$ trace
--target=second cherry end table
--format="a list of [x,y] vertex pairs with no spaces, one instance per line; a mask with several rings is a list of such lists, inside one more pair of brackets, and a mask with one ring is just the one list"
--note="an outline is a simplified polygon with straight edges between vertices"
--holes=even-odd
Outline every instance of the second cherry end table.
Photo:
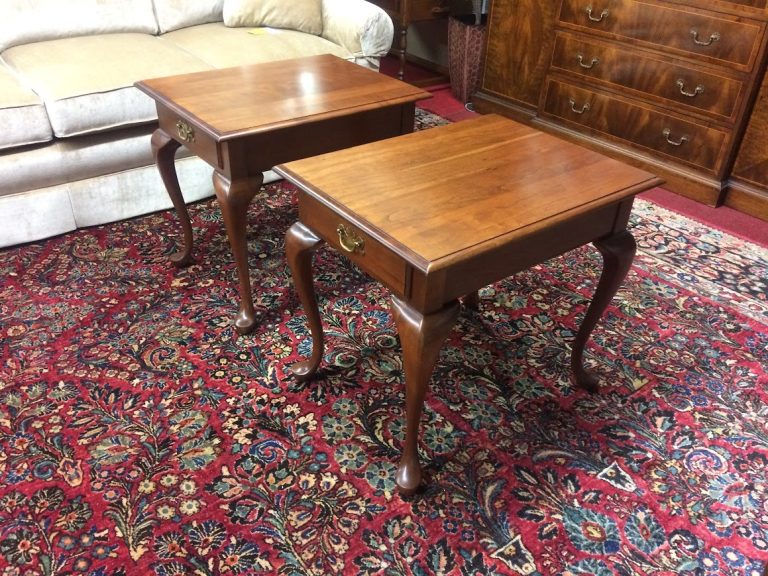
[[441,346],[457,320],[460,299],[477,306],[477,289],[592,241],[605,259],[601,278],[572,346],[571,367],[578,386],[594,391],[598,380],[583,367],[583,351],[590,334],[630,268],[635,250],[634,238],[626,229],[635,195],[662,182],[647,172],[499,116],[490,115],[278,166],[276,170],[299,187],[299,219],[286,234],[286,252],[296,288],[308,318],[312,340],[312,357],[291,367],[298,378],[310,378],[316,373],[323,355],[323,331],[312,280],[311,253],[325,241],[387,287],[392,292],[392,308],[402,347],[406,395],[406,434],[396,480],[400,493],[412,494],[423,478],[417,450],[423,401]]
[[193,231],[176,172],[174,158],[179,147],[184,146],[213,167],[213,187],[220,206],[238,275],[240,303],[235,325],[239,333],[251,332],[256,321],[252,297],[247,251],[246,228],[248,207],[263,181],[263,172],[280,163],[412,132],[414,127],[415,102],[430,97],[428,92],[332,55],[320,55],[146,80],[136,83],[137,87],[156,101],[159,125],[152,137],[152,148],[160,174],[180,220],[184,236],[184,248],[171,259],[181,267],[192,262]]

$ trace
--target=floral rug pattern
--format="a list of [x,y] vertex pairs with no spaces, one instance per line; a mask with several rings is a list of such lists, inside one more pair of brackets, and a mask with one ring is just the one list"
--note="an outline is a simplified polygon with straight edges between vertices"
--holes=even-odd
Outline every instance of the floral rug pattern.
[[[568,374],[568,348],[599,276],[601,261],[596,249],[586,246],[482,290],[480,311],[465,310],[440,355],[423,416],[421,446],[427,486],[408,500],[394,493],[394,475],[404,432],[402,365],[387,292],[334,252],[321,248],[315,258],[316,284],[328,340],[324,368],[315,382],[298,383],[287,367],[310,349],[308,332],[284,257],[283,233],[297,217],[293,187],[283,182],[264,186],[250,207],[249,250],[259,325],[251,335],[239,337],[231,326],[237,299],[235,273],[218,208],[212,199],[190,206],[196,235],[195,264],[179,271],[167,262],[181,235],[172,211],[75,232],[48,241],[0,250],[0,576],[67,575],[212,575],[227,574],[338,575],[761,575],[768,554],[768,251],[638,199],[631,224],[639,249],[632,271],[592,337],[587,357],[603,382],[599,395],[574,389]],[[441,120],[421,112],[422,129]]]

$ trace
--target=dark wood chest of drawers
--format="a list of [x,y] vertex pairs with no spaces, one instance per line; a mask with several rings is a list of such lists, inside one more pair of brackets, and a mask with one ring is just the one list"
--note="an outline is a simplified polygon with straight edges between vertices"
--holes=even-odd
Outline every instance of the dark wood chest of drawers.
[[[748,162],[741,159],[739,152],[745,132],[757,142],[751,120],[765,69],[768,16],[768,0],[717,1],[712,0],[495,0],[490,9],[487,55],[481,88],[474,100],[479,112],[498,112],[530,122],[649,169],[665,179],[667,188],[712,205],[729,203],[729,195],[739,196],[749,186],[752,200],[765,186],[766,214],[768,218],[768,152]],[[749,184],[739,185],[738,166],[749,164]],[[760,125],[768,125],[768,91],[766,87],[764,117]],[[761,167],[764,184],[757,183],[755,164]]]

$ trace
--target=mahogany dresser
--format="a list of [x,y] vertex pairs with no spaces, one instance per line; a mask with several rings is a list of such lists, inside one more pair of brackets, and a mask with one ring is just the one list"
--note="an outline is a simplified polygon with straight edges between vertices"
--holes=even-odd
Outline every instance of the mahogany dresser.
[[665,179],[667,188],[711,205],[728,204],[768,220],[768,87],[757,97],[765,74],[768,14],[768,0],[493,0],[489,17],[487,49],[480,89],[473,98],[477,111],[501,113],[565,136],[653,172]]

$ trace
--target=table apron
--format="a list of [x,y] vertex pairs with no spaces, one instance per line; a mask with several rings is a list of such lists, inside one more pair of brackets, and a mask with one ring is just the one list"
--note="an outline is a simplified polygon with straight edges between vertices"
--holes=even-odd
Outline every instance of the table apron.
[[[258,170],[262,171],[270,169],[279,164],[335,151],[408,133],[413,130],[415,104],[410,103],[400,105],[385,107],[352,114],[346,114],[314,122],[304,121],[299,124],[278,128],[250,135],[242,139],[244,149],[243,160],[247,164],[240,169]],[[228,147],[233,147],[240,141],[236,138],[227,140]],[[239,167],[232,165],[231,170],[236,171]]]
[[601,207],[536,231],[529,235],[515,239],[444,267],[434,266],[426,272],[415,269],[411,270],[406,298],[411,306],[425,314],[429,314],[441,309],[446,303],[583,245],[625,230],[633,199],[629,198],[621,202]]
[[[231,136],[224,135],[218,139],[200,128],[198,120],[185,117],[159,103],[157,107],[159,126],[165,132],[229,179],[243,178],[269,170],[278,164],[347,148],[412,132],[414,124],[415,103],[411,102],[354,113],[347,113],[313,122],[307,119],[297,123],[257,132]],[[183,123],[186,129],[179,129],[179,122]]]
[[[326,205],[300,190],[299,195],[299,220],[338,252],[352,261],[365,272],[386,286],[397,295],[405,298],[407,275],[409,266],[406,261],[389,248],[367,234],[358,226],[342,216]],[[343,226],[363,242],[363,247],[360,251],[350,252],[343,247],[338,232],[339,224]]]
[[[204,160],[215,169],[220,170],[224,168],[224,163],[220,153],[219,145],[215,138],[203,131],[188,119],[158,103],[157,107],[159,127],[169,136],[177,141],[195,155]],[[185,132],[178,127],[180,122],[185,126],[191,128],[192,132]]]

